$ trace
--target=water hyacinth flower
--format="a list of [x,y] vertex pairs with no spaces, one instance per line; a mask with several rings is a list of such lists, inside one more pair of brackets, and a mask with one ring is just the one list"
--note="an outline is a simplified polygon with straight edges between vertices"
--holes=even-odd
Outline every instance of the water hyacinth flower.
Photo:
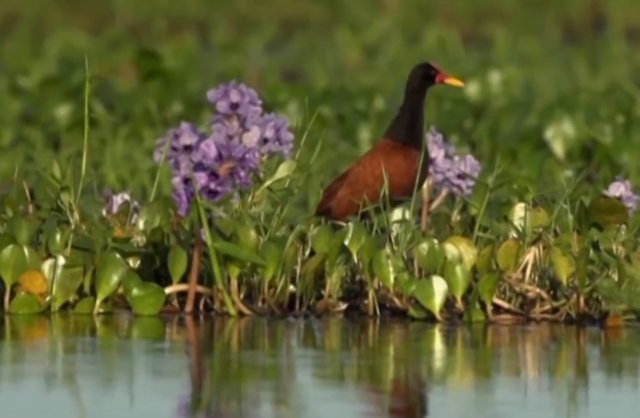
[[107,192],[105,196],[105,202],[102,213],[102,216],[107,217],[107,216],[116,215],[119,211],[121,207],[125,202],[129,203],[130,207],[131,222],[135,222],[137,218],[140,208],[140,206],[138,202],[134,200],[128,192],[122,192],[115,194],[110,193],[112,192]]
[[462,155],[457,154],[454,146],[448,143],[442,133],[438,131],[435,127],[431,127],[426,135],[429,164],[429,174],[433,180],[435,188],[440,190],[445,189],[459,196],[469,196],[472,192],[474,186],[481,170],[481,166],[475,157],[470,154]]
[[636,195],[633,191],[630,182],[619,176],[614,180],[603,193],[609,197],[619,199],[628,209],[630,214],[636,210],[640,200],[640,196]]
[[256,91],[241,83],[232,81],[207,91],[207,99],[212,105],[215,112],[212,116],[208,134],[201,132],[194,125],[182,121],[178,127],[170,130],[164,137],[159,139],[154,154],[154,162],[160,163],[167,147],[165,160],[172,169],[172,195],[180,216],[187,214],[197,190],[206,200],[214,202],[251,185],[252,175],[260,169],[262,161],[272,155],[290,156],[294,139],[287,120],[277,114],[263,112],[262,103]]

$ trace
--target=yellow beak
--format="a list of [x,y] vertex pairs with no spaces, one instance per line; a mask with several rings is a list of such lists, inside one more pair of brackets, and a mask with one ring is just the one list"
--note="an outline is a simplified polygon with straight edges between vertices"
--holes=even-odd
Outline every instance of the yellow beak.
[[464,87],[464,82],[454,77],[450,76],[446,76],[442,79],[441,83],[456,87]]

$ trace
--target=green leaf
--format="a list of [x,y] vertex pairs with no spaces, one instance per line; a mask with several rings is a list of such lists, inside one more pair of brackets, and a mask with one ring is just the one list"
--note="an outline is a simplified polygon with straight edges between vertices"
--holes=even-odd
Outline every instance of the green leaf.
[[28,245],[31,241],[34,235],[38,228],[38,224],[36,222],[32,221],[20,216],[15,216],[7,221],[7,230],[15,239],[18,244],[23,245]]
[[471,274],[464,264],[460,263],[446,263],[444,270],[444,279],[446,280],[449,290],[459,304],[462,305],[462,297],[471,282]]
[[251,252],[255,253],[258,248],[260,239],[258,234],[254,228],[245,224],[237,225],[235,232],[238,240],[238,244],[243,248]]
[[52,298],[51,308],[52,312],[58,311],[64,304],[76,296],[76,293],[82,282],[84,277],[84,268],[80,266],[73,267],[65,266],[64,265],[58,270],[59,274],[55,275],[53,279],[53,286],[51,294]]
[[418,280],[415,288],[413,294],[414,297],[439,320],[441,320],[440,311],[446,299],[448,288],[446,281],[441,276],[433,275],[425,280]]
[[0,234],[0,251],[1,251],[8,246],[16,243],[15,239],[10,235],[6,233],[2,233],[4,234]]
[[478,293],[482,301],[483,301],[489,310],[492,305],[492,301],[498,285],[500,278],[499,274],[495,272],[493,272],[482,275],[479,280],[477,286]]
[[33,248],[29,246],[23,246],[23,250],[25,254],[26,264],[27,269],[40,269],[43,261],[41,257],[37,251]]
[[503,242],[498,248],[496,256],[498,267],[503,271],[511,272],[516,268],[518,261],[519,257],[520,245],[519,241],[513,238],[510,238]]
[[98,309],[101,302],[112,294],[119,286],[124,275],[130,268],[122,257],[116,251],[110,250],[102,254],[99,259],[96,268],[95,274],[96,298],[96,309]]
[[161,310],[165,303],[166,295],[163,288],[154,283],[141,281],[131,288],[129,294],[126,295],[127,301],[135,314],[144,316],[155,315]]
[[590,221],[604,227],[608,225],[619,225],[627,222],[629,215],[628,210],[624,204],[620,200],[604,196],[593,198],[588,208],[588,214]]
[[296,162],[293,160],[286,160],[280,164],[276,170],[273,176],[264,182],[262,186],[258,189],[257,193],[262,193],[265,189],[271,185],[276,182],[284,179],[290,176],[294,171],[296,167]]
[[265,261],[255,252],[231,242],[219,239],[214,239],[212,242],[214,249],[222,254],[235,258],[238,260],[252,263],[261,265],[265,265]]
[[357,221],[351,221],[347,226],[347,233],[344,240],[344,243],[351,253],[354,259],[357,263],[357,256],[358,252],[368,238],[368,234],[365,228],[361,222]]
[[4,248],[0,253],[0,276],[4,282],[6,288],[10,288],[15,283],[16,283],[19,277],[27,268],[27,260],[23,248],[17,244],[12,244]]
[[530,209],[529,216],[530,224],[533,229],[537,229],[547,227],[550,223],[550,217],[545,209],[541,207],[537,206]]
[[372,259],[372,269],[374,274],[387,289],[393,290],[395,275],[393,264],[392,265],[390,254],[384,249],[383,249],[376,252]]
[[186,251],[181,246],[177,245],[172,245],[169,251],[167,258],[167,263],[169,271],[172,281],[174,284],[179,282],[187,270],[188,264],[188,255]]
[[413,256],[416,260],[420,268],[431,273],[439,273],[445,261],[445,250],[435,238],[428,238],[423,240],[413,248]]
[[281,247],[272,242],[265,242],[262,247],[261,252],[264,258],[265,262],[263,276],[264,280],[268,282],[274,277],[278,270],[282,262],[283,256],[283,249],[284,243]]
[[466,268],[470,271],[475,264],[477,259],[478,254],[478,250],[471,240],[465,237],[457,235],[453,235],[448,237],[445,241],[446,243],[450,243],[456,246],[459,251],[462,258],[464,264]]
[[75,306],[73,312],[79,315],[87,315],[92,313],[95,306],[96,301],[93,296],[88,296],[81,299]]
[[141,208],[136,223],[139,230],[148,232],[165,224],[166,223],[170,222],[171,216],[169,203],[162,199],[157,199],[148,203]]
[[125,297],[129,297],[132,293],[134,288],[138,286],[143,282],[137,272],[131,269],[130,269],[123,275],[121,285],[122,283],[122,289]]
[[554,246],[551,249],[550,255],[555,275],[565,286],[568,280],[573,274],[575,271],[575,263],[572,256],[566,254],[559,248]]
[[10,304],[9,309],[10,314],[36,314],[42,311],[43,308],[38,298],[33,295],[26,293],[20,293],[14,297]]
[[493,258],[494,248],[493,244],[489,244],[479,251],[476,263],[476,268],[479,273],[483,274],[489,272],[492,268],[492,264]]
[[50,253],[54,255],[62,255],[66,248],[66,243],[69,237],[70,233],[70,229],[66,228],[55,228],[45,237],[46,241],[47,247]]
[[449,242],[444,242],[440,245],[444,251],[445,256],[445,260],[448,262],[458,263],[463,261],[462,254],[456,245]]
[[414,302],[409,304],[408,314],[411,318],[421,320],[426,318],[428,313],[429,312],[424,309],[420,304]]
[[332,239],[334,234],[330,225],[324,224],[325,225],[320,225],[313,229],[310,235],[310,244],[314,251],[318,254],[327,254],[331,251],[331,247]]

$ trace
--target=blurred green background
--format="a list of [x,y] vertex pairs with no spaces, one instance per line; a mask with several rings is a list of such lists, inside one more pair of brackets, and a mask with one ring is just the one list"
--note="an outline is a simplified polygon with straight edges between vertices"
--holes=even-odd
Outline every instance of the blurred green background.
[[[322,147],[312,166],[302,165],[309,176],[298,201],[309,210],[319,198],[320,188],[372,144],[383,131],[399,104],[407,73],[414,64],[427,59],[468,82],[464,91],[442,87],[434,88],[427,99],[427,121],[445,131],[459,148],[473,152],[489,172],[498,162],[510,196],[553,196],[583,174],[589,187],[603,188],[619,173],[640,184],[640,89],[640,56],[635,52],[640,43],[640,4],[635,0],[482,0],[322,0],[147,1],[3,0],[0,4],[0,180],[9,180],[17,170],[28,177],[50,167],[53,159],[79,166],[82,143],[84,60],[87,54],[92,78],[90,152],[90,183],[98,194],[105,188],[131,190],[139,199],[147,196],[156,170],[151,157],[156,138],[183,119],[205,125],[211,111],[205,97],[206,89],[235,78],[257,89],[268,108],[288,115],[299,139],[315,114],[301,158],[307,162],[319,142]],[[163,191],[168,192],[169,181],[162,182]]]

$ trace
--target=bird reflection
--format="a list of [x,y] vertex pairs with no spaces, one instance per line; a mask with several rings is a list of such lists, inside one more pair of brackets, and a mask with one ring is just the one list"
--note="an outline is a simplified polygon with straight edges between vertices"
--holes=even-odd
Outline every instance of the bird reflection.
[[371,390],[367,397],[373,395],[373,401],[368,410],[363,416],[370,417],[403,418],[424,418],[428,416],[428,400],[426,383],[418,374],[412,374],[404,377],[393,378],[390,383],[390,390],[387,394],[376,390]]

